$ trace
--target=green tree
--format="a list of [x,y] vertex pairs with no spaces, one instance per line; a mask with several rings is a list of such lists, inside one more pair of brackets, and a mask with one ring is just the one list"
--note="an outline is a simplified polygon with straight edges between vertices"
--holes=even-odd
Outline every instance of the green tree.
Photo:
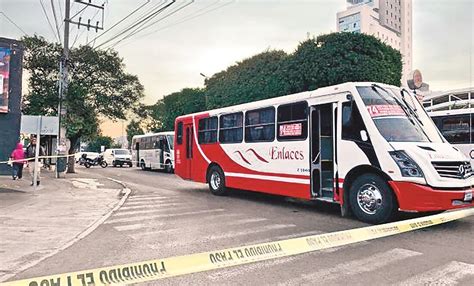
[[268,98],[284,95],[289,93],[290,89],[290,84],[286,78],[286,72],[288,56],[284,51],[267,51],[244,60],[228,68],[224,71],[218,73],[206,80],[206,94],[208,99],[207,108],[218,108]]
[[206,99],[204,90],[197,88],[186,88],[181,91],[169,94],[148,109],[151,111],[149,114],[153,123],[148,126],[156,127],[151,130],[154,131],[169,131],[174,130],[174,122],[176,118],[181,115],[193,113],[205,110],[206,108]]
[[[137,109],[139,101],[144,95],[144,89],[136,76],[126,73],[123,61],[115,50],[96,50],[89,46],[81,46],[71,50],[69,65],[69,84],[64,104],[68,111],[67,118],[63,121],[63,125],[67,130],[66,136],[71,142],[70,154],[74,153],[80,138],[89,139],[100,133],[99,126],[99,116],[111,119],[126,119],[126,111]],[[28,91],[23,110],[25,114],[57,115],[58,101],[58,90],[57,83],[59,76],[58,64],[61,56],[61,47],[57,44],[48,42],[43,38],[36,35],[32,37],[26,37],[22,38],[25,48],[25,69],[29,72],[28,85]],[[74,172],[73,157],[70,161],[68,172]]]
[[385,83],[399,86],[400,82],[402,69],[401,54],[396,50],[372,36],[358,33],[334,33],[320,36],[315,39],[309,39],[301,43],[292,55],[288,65],[288,76],[291,80],[293,92],[299,92],[352,81],[371,81]]
[[358,33],[334,33],[320,36],[315,39],[308,39],[300,43],[295,52],[289,55],[282,51],[267,51],[244,60],[214,75],[205,82],[205,90],[208,102],[207,108],[217,108],[311,90],[327,86],[353,81],[371,81],[385,83],[400,86],[402,66],[401,57],[399,52],[372,36]]
[[136,135],[140,135],[145,133],[140,125],[140,122],[136,120],[131,120],[129,124],[128,124],[126,128],[127,138],[129,144],[129,148],[133,149],[135,147],[133,146],[132,145],[132,137]]
[[101,146],[104,146],[106,150],[107,149],[114,147],[114,142],[112,138],[108,136],[97,136],[90,140],[87,146],[86,151],[91,152],[101,152]]

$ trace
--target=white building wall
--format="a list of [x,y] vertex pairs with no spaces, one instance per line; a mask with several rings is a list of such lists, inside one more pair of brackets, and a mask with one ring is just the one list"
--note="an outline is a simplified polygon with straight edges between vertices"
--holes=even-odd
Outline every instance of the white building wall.
[[413,69],[413,65],[412,60],[413,56],[412,37],[412,0],[402,0],[401,2],[402,24],[401,29],[402,27],[401,38],[402,42],[401,43],[401,51],[403,59],[403,71],[402,84],[406,86],[406,81],[408,77]]

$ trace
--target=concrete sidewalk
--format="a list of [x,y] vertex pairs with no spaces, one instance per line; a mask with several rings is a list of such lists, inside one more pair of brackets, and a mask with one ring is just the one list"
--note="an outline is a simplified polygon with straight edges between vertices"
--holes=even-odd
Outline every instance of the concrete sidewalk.
[[31,181],[27,173],[23,180],[13,181],[11,176],[0,176],[0,282],[4,281],[13,276],[64,249],[76,242],[91,231],[119,204],[123,201],[123,185],[100,176],[90,177],[90,175],[68,174],[66,179],[54,179],[54,173],[44,171],[42,175],[41,185],[35,193],[30,183]]

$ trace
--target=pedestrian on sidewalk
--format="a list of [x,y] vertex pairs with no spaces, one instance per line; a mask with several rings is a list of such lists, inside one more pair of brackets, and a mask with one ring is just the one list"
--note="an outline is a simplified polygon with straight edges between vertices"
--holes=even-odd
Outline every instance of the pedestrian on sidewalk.
[[[28,161],[29,172],[31,176],[31,180],[32,180],[31,186],[33,186],[35,182],[34,181],[35,159],[37,141],[35,136],[32,136],[30,140],[31,140],[26,150],[26,157]],[[37,177],[36,185],[40,185],[40,180],[41,160],[38,160]],[[45,154],[44,148],[41,146],[39,146],[39,156],[44,156]]]
[[10,157],[12,161],[14,161],[12,165],[12,174],[13,180],[20,179],[22,179],[23,169],[25,162],[25,154],[23,148],[23,144],[19,143],[17,143],[16,147],[13,151]]

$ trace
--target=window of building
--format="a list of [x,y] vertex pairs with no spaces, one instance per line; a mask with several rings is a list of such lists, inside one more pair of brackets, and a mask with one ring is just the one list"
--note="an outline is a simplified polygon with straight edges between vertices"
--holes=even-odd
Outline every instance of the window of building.
[[180,145],[182,144],[183,134],[183,122],[178,122],[177,127],[177,144]]
[[217,142],[217,138],[218,120],[216,116],[202,119],[199,120],[198,138],[198,142],[201,144],[206,144],[213,143]]
[[243,138],[243,112],[238,113],[223,115],[220,116],[219,137],[219,143],[238,143],[242,142]]
[[294,140],[304,140],[307,138],[308,130],[308,113],[307,115],[308,106],[307,101],[294,103],[282,105],[278,107],[277,112],[277,138],[279,141]]
[[269,107],[267,108],[259,109],[246,112],[245,117],[245,142],[269,142],[274,141],[275,137],[275,111],[274,107]]

